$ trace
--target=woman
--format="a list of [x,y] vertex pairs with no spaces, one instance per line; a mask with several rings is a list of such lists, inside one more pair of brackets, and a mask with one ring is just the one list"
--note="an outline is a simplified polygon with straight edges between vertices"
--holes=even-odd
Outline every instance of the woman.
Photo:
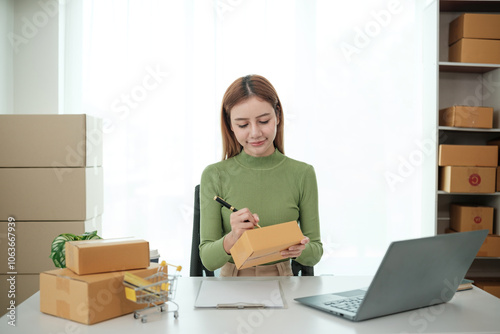
[[[220,276],[292,276],[290,257],[303,265],[312,266],[319,262],[323,252],[320,236],[317,184],[313,166],[285,157],[283,136],[284,122],[282,106],[275,89],[267,79],[258,75],[249,75],[238,79],[229,86],[223,98],[221,114],[221,123],[223,142],[223,161],[207,166],[202,175],[200,189],[201,226],[200,231],[200,256],[205,267],[212,271],[222,267]],[[300,244],[294,245],[281,252],[283,260],[272,263],[241,270],[237,270],[232,259],[230,249],[246,230],[253,229],[258,223],[261,227],[297,220],[305,237]],[[233,213],[212,199],[217,195],[221,197],[239,210]]]

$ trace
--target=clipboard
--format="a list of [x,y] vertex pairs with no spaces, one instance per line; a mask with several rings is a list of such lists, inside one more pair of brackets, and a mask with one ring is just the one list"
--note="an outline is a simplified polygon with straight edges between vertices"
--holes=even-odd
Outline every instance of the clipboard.
[[279,280],[205,280],[201,282],[195,305],[196,308],[237,309],[258,308],[285,308],[285,305]]

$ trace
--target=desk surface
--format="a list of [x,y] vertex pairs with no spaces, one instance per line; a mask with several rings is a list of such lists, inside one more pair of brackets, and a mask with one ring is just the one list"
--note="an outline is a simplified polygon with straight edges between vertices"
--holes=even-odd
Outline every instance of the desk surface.
[[[0,333],[89,333],[93,334],[106,333],[136,333],[144,331],[151,333],[216,333],[220,334],[233,333],[363,333],[500,333],[500,299],[493,296],[477,288],[470,290],[456,293],[453,299],[448,303],[356,323],[307,307],[294,301],[296,297],[347,290],[368,286],[371,277],[321,276],[313,277],[295,277],[261,278],[257,279],[279,279],[287,305],[286,309],[252,309],[236,310],[194,309],[194,304],[202,278],[179,277],[175,301],[179,304],[179,318],[174,320],[173,313],[154,313],[148,316],[148,323],[142,323],[130,314],[89,326],[44,314],[39,311],[39,293],[35,294],[19,306],[16,311],[16,327],[9,326],[7,316],[0,317]],[[204,278],[222,280],[222,278]]]

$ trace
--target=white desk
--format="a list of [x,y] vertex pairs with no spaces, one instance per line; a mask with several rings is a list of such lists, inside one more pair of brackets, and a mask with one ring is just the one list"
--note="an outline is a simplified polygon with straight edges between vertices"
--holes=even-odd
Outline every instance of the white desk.
[[[193,307],[202,278],[180,277],[178,283],[177,294],[175,300],[180,306],[178,319],[174,319],[173,313],[155,313],[148,317],[148,323],[142,323],[130,314],[89,326],[44,314],[39,311],[39,292],[17,307],[17,327],[8,326],[6,314],[0,320],[0,333],[62,333],[73,334],[88,333],[92,334],[161,333],[181,333],[185,334],[198,333],[236,334],[269,333],[336,333],[500,333],[500,299],[493,296],[477,288],[457,293],[449,303],[356,323],[305,306],[293,301],[295,297],[353,289],[369,285],[370,277],[315,276],[317,277],[279,277],[287,305],[286,309],[256,309],[234,310],[197,309]],[[275,278],[258,278],[262,279],[277,279]]]

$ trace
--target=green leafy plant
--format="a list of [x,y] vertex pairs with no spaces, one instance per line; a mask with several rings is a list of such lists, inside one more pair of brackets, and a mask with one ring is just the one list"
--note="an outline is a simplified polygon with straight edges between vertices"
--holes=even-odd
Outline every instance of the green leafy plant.
[[93,231],[91,232],[86,232],[81,235],[76,235],[68,233],[61,234],[54,239],[52,243],[51,249],[51,253],[49,257],[52,259],[56,267],[61,268],[66,268],[65,251],[65,243],[68,241],[89,240],[94,239],[103,239],[97,235],[97,231]]

